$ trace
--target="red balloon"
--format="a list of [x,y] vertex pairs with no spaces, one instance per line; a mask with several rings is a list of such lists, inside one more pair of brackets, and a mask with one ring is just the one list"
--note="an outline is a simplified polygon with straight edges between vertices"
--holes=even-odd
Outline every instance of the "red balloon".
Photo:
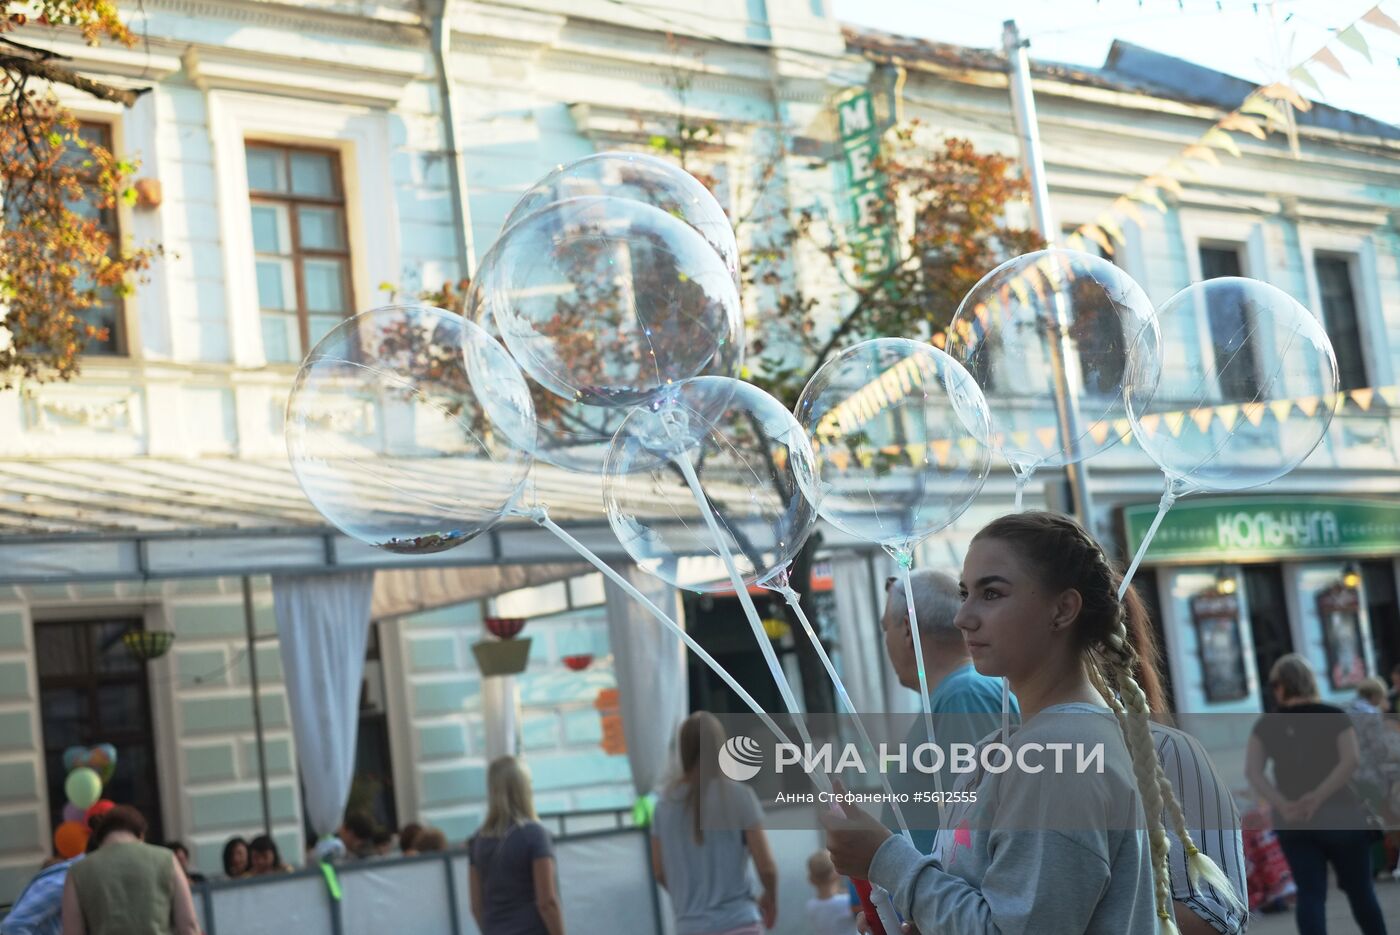
[[84,814],[84,819],[90,826],[94,819],[99,817],[116,806],[111,800],[101,799],[86,810]]
[[55,832],[54,837],[55,848],[59,855],[66,859],[74,857],[80,854],[85,850],[90,833],[89,827],[83,822],[69,821],[61,823]]

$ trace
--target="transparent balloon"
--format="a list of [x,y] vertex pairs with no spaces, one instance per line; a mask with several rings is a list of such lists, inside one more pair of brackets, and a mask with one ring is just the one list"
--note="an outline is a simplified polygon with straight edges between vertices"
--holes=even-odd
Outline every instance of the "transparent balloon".
[[[593,405],[559,396],[527,377],[537,421],[519,438],[511,439],[519,446],[532,453],[537,460],[571,471],[596,475],[602,472],[613,437],[628,413],[626,409]],[[725,333],[713,358],[701,371],[699,375],[737,377],[743,369],[745,344],[743,319],[737,304],[725,322]],[[498,333],[491,315],[486,313],[479,289],[473,288],[467,295],[467,314],[489,332]],[[631,463],[634,470],[647,469],[660,462],[637,458]],[[509,408],[500,424],[507,428],[515,422]]]
[[1285,292],[1264,282],[1229,276],[1192,284],[1167,300],[1157,311],[1159,332],[1144,332],[1139,343],[1159,342],[1158,347],[1143,346],[1139,359],[1156,356],[1165,361],[1159,379],[1131,380],[1125,396],[1133,434],[1145,452],[1162,468],[1177,495],[1197,490],[1228,491],[1264,485],[1288,473],[1310,455],[1327,433],[1338,399],[1338,370],[1331,343],[1317,318]]
[[681,168],[654,156],[636,153],[610,151],[591,155],[558,168],[532,186],[513,207],[503,226],[503,231],[538,210],[556,202],[577,197],[605,196],[641,202],[655,207],[695,228],[722,258],[723,263],[737,283],[739,253],[732,225],[718,201],[702,183]]
[[[1150,335],[1155,327],[1153,307],[1139,284],[1108,260],[1075,250],[1049,249],[1012,258],[991,271],[973,287],[960,305],[948,330],[946,351],[967,368],[984,391],[991,420],[991,443],[1022,480],[1040,467],[1058,467],[1085,460],[1118,443],[1123,436],[1124,384],[1128,374],[1150,386],[1160,360],[1135,358],[1156,348],[1154,342],[1136,340],[1145,331]],[[1077,435],[1067,439],[1060,432],[1056,392],[1056,370],[1063,361],[1065,390],[1078,409]]]
[[[701,590],[727,590],[734,586],[718,565],[715,584],[681,580],[680,556],[720,554],[695,492],[702,489],[745,585],[757,583],[788,564],[805,543],[815,521],[813,455],[808,439],[795,418],[775,398],[751,384],[723,377],[698,377],[676,385],[627,415],[612,444],[604,474],[604,493],[610,524],[622,545],[639,565],[667,582]],[[685,467],[693,468],[695,485],[688,481]]]
[[955,360],[930,345],[904,339],[881,338],[854,345],[826,363],[803,390],[796,407],[796,416],[812,439],[818,477],[820,515],[838,529],[906,555],[919,542],[949,525],[967,509],[984,485],[990,467],[990,451],[983,442],[990,434],[987,404],[971,375]]
[[535,418],[527,385],[506,351],[480,327],[452,312],[423,306],[391,306],[368,311],[343,321],[315,346],[301,366],[288,402],[285,431],[292,467],[308,499],[325,518],[348,535],[379,548],[402,554],[434,553],[460,545],[493,525],[514,502],[530,469],[531,456],[507,442],[498,424],[509,421],[511,437],[525,437]]
[[662,388],[700,374],[718,356],[742,313],[737,289],[718,256],[692,227],[642,202],[611,198],[579,198],[546,206],[512,226],[492,250],[479,273],[482,301],[516,360],[531,378],[560,397],[596,406],[630,406],[642,402]]

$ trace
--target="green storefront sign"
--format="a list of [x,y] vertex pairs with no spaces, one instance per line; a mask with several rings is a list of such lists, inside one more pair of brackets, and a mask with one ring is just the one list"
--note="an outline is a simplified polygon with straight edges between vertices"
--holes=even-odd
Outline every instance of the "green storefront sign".
[[[1165,518],[1146,555],[1147,563],[1208,564],[1224,561],[1244,561],[1400,553],[1400,501],[1347,498],[1248,498],[1179,500]],[[1133,556],[1156,515],[1156,504],[1140,504],[1122,509],[1127,554]]]

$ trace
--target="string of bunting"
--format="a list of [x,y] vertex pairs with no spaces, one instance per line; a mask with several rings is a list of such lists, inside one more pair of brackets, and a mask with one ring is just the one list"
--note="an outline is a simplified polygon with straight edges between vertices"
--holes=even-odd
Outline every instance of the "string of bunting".
[[[1143,429],[1150,433],[1165,431],[1177,438],[1190,422],[1202,433],[1209,431],[1217,421],[1225,432],[1233,432],[1242,420],[1255,427],[1260,427],[1270,414],[1281,425],[1296,411],[1310,419],[1322,405],[1328,405],[1328,397],[1319,394],[1264,402],[1225,403],[1179,411],[1146,415],[1140,421]],[[939,466],[949,466],[961,459],[972,459],[980,443],[971,437],[958,440],[934,440],[924,444],[887,445],[877,450],[864,447],[849,451],[833,448],[827,455],[838,470],[844,471],[854,464],[867,469],[879,458],[918,460],[930,455]],[[1340,392],[1336,401],[1338,413],[1349,404],[1354,410],[1368,413],[1381,407],[1400,408],[1400,384],[1378,387],[1363,387]],[[1102,444],[1112,432],[1128,445],[1134,441],[1128,418],[1114,420],[1098,420],[1089,425],[1085,432],[1098,444]],[[1033,436],[1043,449],[1053,449],[1058,438],[1057,427],[1048,426],[1037,429],[1011,432],[1012,448],[1027,449]],[[999,435],[991,439],[994,448],[1005,447],[1005,437]]]
[[1115,199],[1109,208],[1065,237],[1064,246],[1083,251],[1090,240],[1108,254],[1115,253],[1115,243],[1126,243],[1121,224],[1127,218],[1142,226],[1145,220],[1141,206],[1150,206],[1164,215],[1168,209],[1161,192],[1180,197],[1184,192],[1182,181],[1200,181],[1195,166],[1221,166],[1219,151],[1239,159],[1242,153],[1233,133],[1243,133],[1262,141],[1274,130],[1289,130],[1290,124],[1279,102],[1305,112],[1313,105],[1295,87],[1303,84],[1319,95],[1322,90],[1310,68],[1324,67],[1344,77],[1350,77],[1337,50],[1344,49],[1372,61],[1371,48],[1362,25],[1400,35],[1400,23],[1383,11],[1379,3],[1332,36],[1326,43],[1287,72],[1288,80],[1259,86],[1236,108],[1217,121],[1164,166],[1142,179],[1133,189]]

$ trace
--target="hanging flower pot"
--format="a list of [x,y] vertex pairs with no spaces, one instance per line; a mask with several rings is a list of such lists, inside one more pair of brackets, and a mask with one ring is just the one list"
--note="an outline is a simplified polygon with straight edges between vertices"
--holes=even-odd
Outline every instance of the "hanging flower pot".
[[527,639],[482,640],[471,645],[481,673],[484,677],[517,674],[525,670],[532,640]]
[[137,629],[133,629],[121,635],[124,645],[133,656],[144,661],[150,661],[164,655],[169,649],[176,635],[172,632]]
[[484,622],[487,629],[492,635],[502,640],[512,639],[518,635],[527,622],[527,618],[507,617],[486,617]]
[[590,666],[594,658],[593,653],[581,653],[562,656],[562,660],[564,664],[569,670],[577,672],[585,670]]

